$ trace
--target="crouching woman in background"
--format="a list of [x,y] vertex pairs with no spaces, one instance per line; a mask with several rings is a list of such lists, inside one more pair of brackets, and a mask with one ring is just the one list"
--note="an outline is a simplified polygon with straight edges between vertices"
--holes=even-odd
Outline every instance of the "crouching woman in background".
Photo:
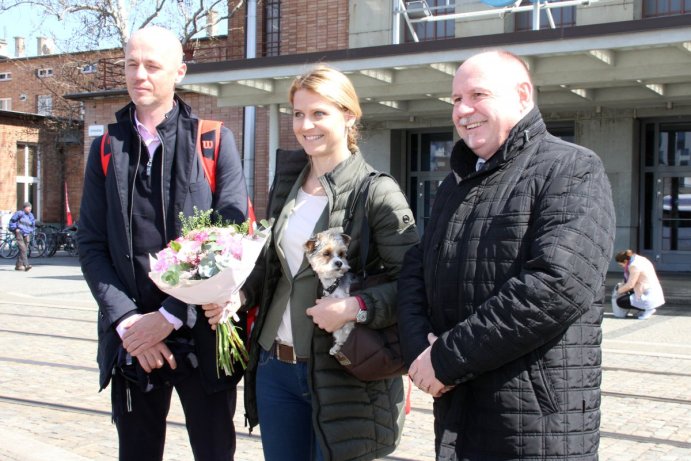
[[[652,262],[643,256],[635,253],[630,249],[618,252],[615,256],[615,260],[624,270],[625,283],[618,285],[616,292],[617,302],[613,303],[614,315],[620,318],[626,317],[628,310],[633,309],[640,311],[637,318],[641,320],[647,319],[653,315],[659,307],[665,304],[663,291]],[[629,297],[620,296],[632,291]],[[618,309],[614,309],[615,304]]]

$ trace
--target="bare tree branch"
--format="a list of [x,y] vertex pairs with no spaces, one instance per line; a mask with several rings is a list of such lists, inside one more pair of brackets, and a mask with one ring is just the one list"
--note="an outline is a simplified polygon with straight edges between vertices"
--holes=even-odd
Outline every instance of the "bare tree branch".
[[[63,52],[103,48],[102,43],[108,43],[105,47],[124,46],[132,31],[154,24],[158,24],[177,32],[183,44],[202,33],[205,27],[219,24],[227,20],[242,7],[245,1],[212,0],[22,0],[0,0],[0,13],[22,6],[28,6],[39,15],[45,18],[52,17],[64,24],[66,30],[73,33],[68,42],[54,37],[55,44],[64,44]],[[209,19],[208,12],[213,9],[218,13],[216,19]]]

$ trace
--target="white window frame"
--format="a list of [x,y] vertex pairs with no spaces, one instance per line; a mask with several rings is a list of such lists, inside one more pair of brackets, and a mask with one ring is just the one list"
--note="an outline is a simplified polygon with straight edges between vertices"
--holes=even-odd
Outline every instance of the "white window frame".
[[37,77],[42,78],[51,77],[55,74],[54,73],[52,68],[44,68],[40,69],[37,69]]
[[81,66],[81,73],[84,74],[89,74],[96,73],[98,69],[98,64],[96,63],[89,63]]
[[0,73],[0,81],[7,81],[12,80],[11,72],[2,72],[4,73]]
[[[33,214],[39,222],[42,218],[42,184],[40,180],[42,167],[41,153],[38,145],[22,144],[17,144],[17,152],[18,158],[21,154],[20,150],[23,150],[24,170],[24,175],[17,175],[16,180],[17,184],[22,186],[23,192],[23,198],[22,202],[27,200],[31,201],[32,197],[29,196],[29,188],[30,184],[36,184],[36,197],[33,204]],[[35,150],[36,162],[36,176],[30,176],[26,175],[30,168],[29,151],[32,146]]]
[[52,95],[37,95],[37,107],[36,114],[41,115],[47,116],[52,115]]
[[11,111],[12,109],[12,99],[10,98],[0,98],[0,110]]

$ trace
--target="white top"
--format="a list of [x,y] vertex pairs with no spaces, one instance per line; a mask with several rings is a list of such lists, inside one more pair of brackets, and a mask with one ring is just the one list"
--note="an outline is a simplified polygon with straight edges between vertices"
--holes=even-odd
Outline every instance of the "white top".
[[[328,197],[320,195],[311,195],[305,192],[300,188],[298,192],[294,208],[287,219],[283,235],[279,244],[285,255],[286,260],[291,272],[291,276],[295,276],[302,264],[305,256],[303,246],[313,234],[316,224],[328,203]],[[290,303],[289,299],[277,333],[277,340],[284,344],[293,345],[293,339]]]
[[636,254],[631,257],[628,269],[629,271],[629,279],[625,285],[634,290],[634,294],[631,295],[630,300],[632,306],[643,309],[653,309],[662,306],[665,302],[663,291],[653,265],[651,261],[640,255]]

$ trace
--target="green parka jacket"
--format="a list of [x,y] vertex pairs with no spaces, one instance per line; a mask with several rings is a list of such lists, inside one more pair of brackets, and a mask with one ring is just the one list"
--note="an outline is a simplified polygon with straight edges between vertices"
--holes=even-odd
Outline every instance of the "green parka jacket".
[[[309,379],[313,403],[313,423],[325,460],[371,460],[394,452],[400,438],[404,419],[404,392],[401,378],[370,382],[362,382],[348,374],[328,352],[334,341],[331,334],[313,325],[310,352]],[[413,216],[406,198],[395,181],[387,177],[381,177],[373,182],[370,190],[369,217],[371,238],[367,264],[368,273],[386,272],[392,281],[357,292],[366,303],[368,316],[366,325],[372,328],[384,328],[396,322],[397,280],[406,251],[419,240]],[[309,168],[305,151],[277,151],[277,166],[267,212],[268,217],[275,219],[273,234],[263,256],[244,287],[248,306],[259,305],[259,311],[250,341],[250,359],[245,378],[245,400],[246,416],[251,429],[259,423],[256,405],[256,374],[260,346],[257,342],[279,279],[285,276],[276,246],[286,214],[285,206],[296,198],[297,184],[302,184]],[[328,197],[329,217],[327,228],[342,227],[345,214],[362,180],[373,170],[357,151],[352,156],[319,179]],[[291,283],[290,305],[313,306],[318,295],[319,280],[309,268],[301,271]],[[359,206],[354,215],[348,259],[353,272],[357,273],[361,267],[359,244],[360,225],[364,208]]]

